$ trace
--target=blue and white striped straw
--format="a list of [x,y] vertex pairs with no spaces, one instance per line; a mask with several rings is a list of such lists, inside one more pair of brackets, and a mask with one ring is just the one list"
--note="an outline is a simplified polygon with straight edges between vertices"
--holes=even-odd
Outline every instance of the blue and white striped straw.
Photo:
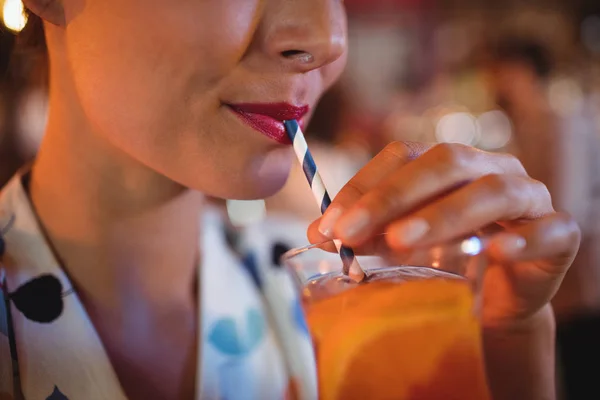
[[[296,120],[286,120],[284,124],[286,131],[292,142],[295,152],[310,186],[314,197],[320,207],[322,215],[331,204],[331,199],[325,187],[316,165],[299,124]],[[343,265],[343,273],[348,276],[359,282],[365,279],[365,275],[364,271],[359,264],[352,249],[342,245],[338,241],[334,241],[341,257]]]

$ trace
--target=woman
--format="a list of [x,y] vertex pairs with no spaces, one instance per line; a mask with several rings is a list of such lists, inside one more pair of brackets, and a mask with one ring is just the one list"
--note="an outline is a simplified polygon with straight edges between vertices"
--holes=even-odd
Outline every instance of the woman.
[[[259,303],[257,291],[243,285],[243,270],[230,268],[231,260],[210,229],[202,232],[197,218],[203,210],[202,193],[213,197],[249,199],[270,196],[284,184],[293,157],[280,120],[297,117],[306,123],[320,95],[341,74],[346,54],[346,21],[342,2],[335,0],[212,0],[208,1],[134,0],[25,0],[26,7],[43,19],[49,56],[50,108],[45,138],[33,167],[17,176],[3,191],[2,210],[16,219],[5,237],[6,292],[10,300],[12,335],[20,373],[17,383],[26,399],[50,398],[89,399],[190,399],[197,389],[199,397],[278,398],[284,390],[281,356],[274,341],[261,341],[251,368],[241,371],[205,358],[215,344],[225,351],[243,352],[257,343],[245,340],[243,349],[221,341],[237,317],[251,332],[261,319],[260,305],[250,311],[239,308]],[[484,321],[486,359],[494,398],[553,399],[553,317],[549,303],[576,251],[579,239],[578,227],[567,217],[554,212],[545,186],[529,178],[513,157],[483,153],[463,146],[443,145],[430,149],[422,145],[394,143],[363,168],[339,194],[329,212],[308,231],[312,242],[335,235],[351,246],[369,246],[375,233],[386,229],[386,244],[396,250],[436,243],[498,222],[506,231],[492,238],[491,251],[498,262],[487,273]],[[63,291],[63,313],[43,313],[22,299],[32,287],[57,288],[48,275],[58,277]],[[227,388],[241,386],[238,393],[222,395],[213,386],[216,379]],[[197,315],[201,315],[203,331],[198,330]],[[194,285],[197,272],[201,286]],[[195,382],[196,372],[204,378]]]

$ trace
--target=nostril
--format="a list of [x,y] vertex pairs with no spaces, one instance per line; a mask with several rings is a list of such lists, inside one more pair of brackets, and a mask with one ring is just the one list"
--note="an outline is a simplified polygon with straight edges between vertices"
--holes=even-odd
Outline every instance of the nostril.
[[305,51],[299,50],[289,50],[281,52],[281,54],[284,58],[305,64],[309,64],[313,62],[315,60],[314,59],[313,55]]
[[294,58],[306,52],[299,50],[286,50],[288,51],[284,51],[281,53],[283,57],[288,58]]

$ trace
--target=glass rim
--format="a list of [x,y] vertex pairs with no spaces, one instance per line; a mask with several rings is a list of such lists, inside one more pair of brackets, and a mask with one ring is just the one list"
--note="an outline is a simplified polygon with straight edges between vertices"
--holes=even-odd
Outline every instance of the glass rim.
[[[463,253],[470,256],[476,256],[482,254],[487,247],[486,244],[487,241],[479,235],[474,234],[472,235],[468,235],[440,244],[427,247],[418,247],[413,250],[425,250],[429,248],[449,246],[460,246]],[[331,243],[333,244],[337,241],[334,239],[329,239],[327,240],[288,250],[280,257],[283,262],[288,261],[308,251],[316,249],[321,249],[321,246]],[[377,256],[377,254],[357,254],[358,257],[362,257]],[[375,236],[384,236],[388,233],[382,233]]]

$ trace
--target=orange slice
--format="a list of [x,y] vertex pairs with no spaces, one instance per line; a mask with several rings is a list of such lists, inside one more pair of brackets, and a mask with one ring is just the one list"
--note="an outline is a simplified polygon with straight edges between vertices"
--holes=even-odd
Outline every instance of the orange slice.
[[[318,361],[321,399],[326,400],[356,399],[433,400],[479,400],[488,399],[481,355],[479,325],[472,315],[473,298],[466,282],[435,279],[400,284],[374,283],[349,291],[343,301],[352,303],[353,310],[333,315],[335,304],[327,303],[327,309],[330,320],[321,321],[318,344]],[[313,317],[319,313],[320,303],[308,311]],[[352,293],[362,301],[356,303],[348,298]]]

